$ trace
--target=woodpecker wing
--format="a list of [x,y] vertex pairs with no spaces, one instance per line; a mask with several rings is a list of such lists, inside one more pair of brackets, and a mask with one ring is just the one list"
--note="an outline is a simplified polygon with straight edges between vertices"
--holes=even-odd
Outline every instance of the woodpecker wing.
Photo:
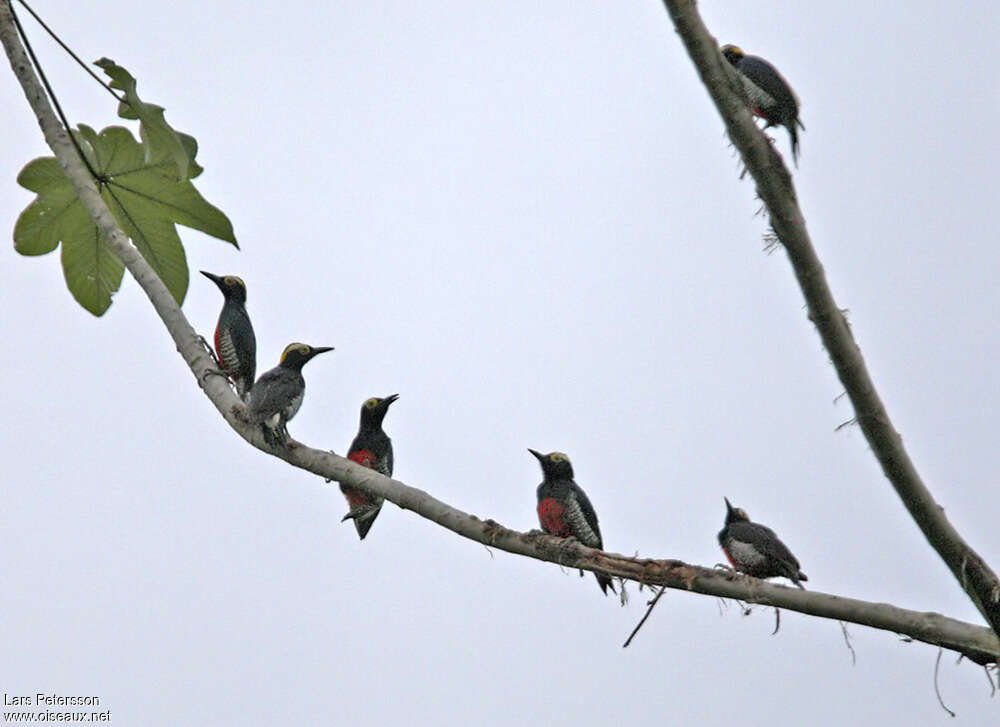
[[229,333],[229,343],[233,348],[233,359],[228,356],[223,356],[224,361],[235,360],[239,376],[248,381],[248,388],[254,383],[256,371],[256,341],[254,332],[248,315],[244,309],[241,307],[233,312],[233,322],[226,327]]
[[249,414],[256,422],[262,422],[275,415],[281,414],[290,419],[297,410],[296,401],[300,406],[305,383],[299,373],[279,366],[264,373],[251,390],[249,405]]
[[735,560],[744,562],[752,568],[758,568],[768,563],[776,565],[779,570],[775,575],[798,577],[800,565],[796,558],[787,547],[769,527],[752,522],[734,522],[728,527],[731,539],[730,550]]
[[584,491],[574,483],[566,497],[565,510],[565,517],[569,526],[575,537],[587,546],[603,550],[603,544],[596,513]]
[[744,84],[751,101],[765,119],[776,124],[794,124],[798,115],[799,101],[791,87],[772,64],[760,57],[747,55],[740,60],[737,69],[744,78]]

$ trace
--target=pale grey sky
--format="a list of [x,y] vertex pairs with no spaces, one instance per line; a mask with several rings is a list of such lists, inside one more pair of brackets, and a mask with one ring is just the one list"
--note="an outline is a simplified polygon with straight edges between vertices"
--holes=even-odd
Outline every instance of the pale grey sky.
[[[765,226],[718,118],[659,2],[404,2],[162,5],[57,1],[36,8],[85,60],[108,55],[136,75],[143,99],[166,106],[168,120],[200,141],[198,188],[231,217],[243,251],[181,228],[191,269],[243,276],[258,340],[258,372],[271,367],[290,340],[337,347],[306,367],[307,399],[289,430],[307,444],[346,450],[365,397],[401,393],[387,418],[399,478],[461,508],[521,529],[534,527],[538,464],[525,448],[567,451],[597,511],[608,550],[716,564],[724,495],[776,530],[800,559],[813,589],[981,621],[901,506],[856,429],[834,430],[853,415],[806,314],[784,252],[762,253]],[[5,586],[0,593],[0,691],[99,695],[116,725],[419,724],[536,724],[863,725],[948,723],[933,689],[935,649],[853,626],[854,667],[837,623],[786,613],[772,638],[773,613],[670,591],[629,650],[620,646],[644,611],[645,592],[623,609],[573,572],[482,548],[387,504],[365,542],[358,541],[338,489],[245,446],[202,397],[140,289],[128,277],[106,317],[94,320],[66,292],[57,255],[23,259],[8,246],[2,268],[0,332],[7,344],[3,411]],[[958,528],[995,568],[1000,567],[995,433],[1000,427],[996,123],[1000,86],[991,60],[1000,23],[995,1],[877,5],[714,0],[699,5],[713,34],[776,63],[802,99],[802,153],[795,179],[814,242],[896,424],[923,475]],[[5,113],[0,216],[8,232],[32,196],[14,183],[18,169],[47,150],[12,75],[0,84]],[[53,47],[23,11],[21,15],[71,119],[99,128],[118,123],[113,100]],[[978,668],[944,655],[938,684],[961,725],[995,724],[999,708]],[[197,275],[183,308],[195,327],[210,335],[222,301],[216,287]]]

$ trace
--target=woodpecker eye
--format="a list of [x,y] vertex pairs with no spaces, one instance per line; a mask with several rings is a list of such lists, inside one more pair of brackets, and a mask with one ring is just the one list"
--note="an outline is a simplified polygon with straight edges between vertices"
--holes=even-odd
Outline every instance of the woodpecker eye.
[[376,407],[379,403],[379,399],[373,397],[365,401],[364,406],[368,409],[372,409]]

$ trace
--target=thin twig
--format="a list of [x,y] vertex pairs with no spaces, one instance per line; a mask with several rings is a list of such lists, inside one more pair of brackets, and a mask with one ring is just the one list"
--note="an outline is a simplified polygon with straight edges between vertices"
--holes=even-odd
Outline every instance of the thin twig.
[[940,705],[944,711],[946,711],[952,718],[956,717],[956,713],[951,710],[944,704],[939,688],[938,680],[939,668],[943,650],[939,648],[935,663],[934,676],[934,682],[935,692]]
[[103,86],[114,98],[120,102],[128,103],[123,98],[119,96],[109,84],[102,79],[91,69],[89,65],[82,61],[42,19],[24,0],[18,0],[22,6],[26,9],[49,35],[95,80]]
[[994,697],[997,691],[997,688],[990,670],[990,665],[984,665],[983,670],[990,685],[991,689],[990,698]]
[[80,158],[92,177],[96,180],[100,178],[84,154],[70,126],[54,92],[38,60],[23,28],[11,4],[9,8],[19,36],[36,70],[72,144]]
[[647,611],[624,643],[622,648],[627,648],[635,636],[649,617],[653,609],[666,589],[665,585],[661,587],[656,595],[649,603]]
[[852,645],[846,624],[842,621],[837,621],[840,625],[845,643],[850,652],[852,661],[852,666],[856,665],[856,652]]

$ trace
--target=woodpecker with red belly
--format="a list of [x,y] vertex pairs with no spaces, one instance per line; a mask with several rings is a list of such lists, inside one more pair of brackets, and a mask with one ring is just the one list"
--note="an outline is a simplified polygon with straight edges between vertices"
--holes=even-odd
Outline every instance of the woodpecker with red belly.
[[788,83],[772,64],[760,57],[746,54],[738,46],[727,44],[720,49],[726,59],[738,72],[749,100],[751,113],[767,121],[765,128],[778,125],[786,127],[790,135],[793,160],[797,166],[798,143],[798,128],[806,129],[798,116],[800,104],[796,95]]
[[247,296],[246,286],[240,278],[232,275],[218,276],[205,271],[200,272],[216,284],[224,296],[224,304],[220,313],[214,336],[214,345],[218,361],[225,374],[234,382],[239,396],[244,399],[254,383],[256,367],[256,343],[254,331],[245,307]]
[[[399,398],[397,393],[384,398],[372,397],[365,401],[361,407],[359,431],[350,446],[346,457],[361,465],[372,469],[390,478],[393,472],[393,451],[391,439],[382,428],[383,421],[390,405]],[[340,488],[347,500],[349,511],[342,520],[353,519],[359,538],[364,539],[379,513],[384,499],[355,488],[342,484]]]
[[[542,529],[548,534],[564,538],[573,537],[588,547],[603,550],[603,544],[596,513],[585,492],[575,483],[572,465],[567,455],[557,452],[542,454],[529,448],[529,452],[539,460],[543,473],[543,481],[537,488],[537,511]],[[598,584],[606,596],[609,586],[612,592],[616,592],[610,577],[595,573]]]
[[801,570],[799,562],[785,545],[769,527],[752,522],[744,510],[732,507],[728,499],[724,498],[727,510],[724,528],[718,533],[718,540],[725,554],[735,570],[757,578],[784,577],[790,579],[797,587],[804,589],[800,582],[809,580]]
[[334,349],[330,347],[313,347],[303,343],[291,343],[284,349],[278,366],[262,374],[251,390],[247,409],[250,420],[260,425],[266,441],[273,446],[288,444],[287,422],[294,417],[301,406],[304,397],[305,383],[302,373],[303,366],[315,356]]

